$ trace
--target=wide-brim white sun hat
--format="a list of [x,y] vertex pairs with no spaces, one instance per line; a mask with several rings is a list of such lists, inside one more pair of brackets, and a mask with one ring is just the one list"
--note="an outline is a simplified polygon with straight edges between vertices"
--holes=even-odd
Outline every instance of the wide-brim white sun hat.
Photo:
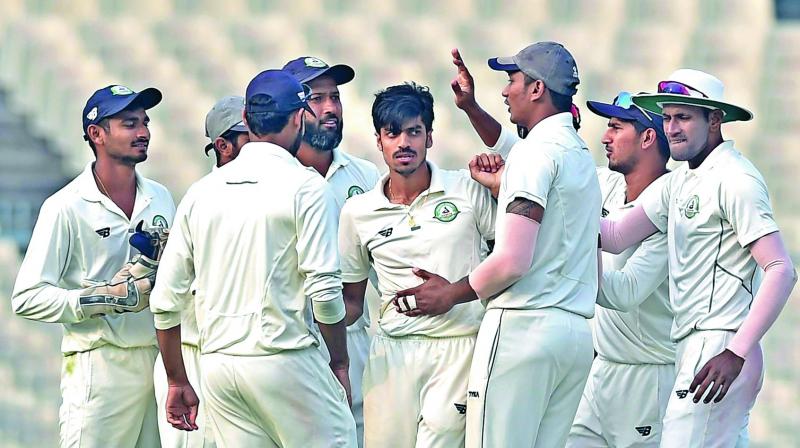
[[724,85],[719,79],[707,73],[698,70],[688,69],[679,69],[671,74],[666,80],[659,83],[659,93],[635,95],[632,102],[643,108],[660,114],[664,105],[669,104],[678,104],[705,107],[711,109],[719,109],[723,111],[723,122],[740,121],[747,121],[753,118],[753,113],[742,107],[724,101]]

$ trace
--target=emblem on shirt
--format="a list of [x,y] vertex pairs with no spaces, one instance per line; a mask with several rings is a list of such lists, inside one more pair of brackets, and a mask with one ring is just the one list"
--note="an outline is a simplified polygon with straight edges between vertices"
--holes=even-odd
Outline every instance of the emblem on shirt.
[[601,210],[601,216],[604,218],[608,216],[609,215],[609,211],[607,209],[603,208]]
[[688,390],[676,390],[675,392],[677,397],[680,399],[685,399],[689,392]]
[[360,186],[354,185],[348,189],[347,193],[347,197],[348,199],[352,197],[352,196],[359,195],[364,193],[364,190]]
[[393,227],[389,227],[378,232],[378,234],[384,237],[388,237],[392,235],[393,231]]
[[639,427],[635,427],[636,431],[642,436],[645,437],[650,435],[651,433],[652,427],[650,426],[641,426]]
[[684,214],[686,218],[691,219],[695,217],[700,211],[700,207],[699,198],[697,195],[693,195],[686,203],[684,206]]
[[449,201],[445,201],[437,205],[434,210],[434,218],[442,222],[450,222],[454,220],[460,212],[456,205]]
[[455,407],[458,413],[463,415],[466,414],[466,408],[467,408],[466,404],[454,403],[454,407]]
[[153,218],[152,225],[155,227],[168,228],[168,223],[166,219],[161,215],[157,215]]
[[110,227],[104,227],[106,228],[102,228],[95,231],[97,234],[103,238],[107,238],[110,234]]

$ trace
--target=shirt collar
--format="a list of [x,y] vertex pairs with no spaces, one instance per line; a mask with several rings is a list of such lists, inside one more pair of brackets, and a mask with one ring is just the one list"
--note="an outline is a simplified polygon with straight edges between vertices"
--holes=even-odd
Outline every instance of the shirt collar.
[[[94,160],[87,163],[84,169],[78,177],[78,186],[81,197],[86,200],[92,202],[102,202],[110,199],[101,192],[97,184],[93,170]],[[137,194],[136,199],[142,198],[148,201],[154,197],[156,193],[147,183],[143,181],[139,173],[135,171],[137,190]]]
[[[381,177],[376,186],[362,196],[366,198],[370,201],[371,206],[374,210],[400,208],[405,207],[405,205],[391,203],[384,193],[384,187],[388,181],[389,177],[389,172]],[[431,171],[431,182],[429,188],[421,193],[410,206],[412,206],[425,197],[435,193],[440,193],[445,191],[444,185],[443,174],[436,164],[428,160],[427,163]]]
[[698,175],[709,172],[719,163],[730,155],[735,152],[734,144],[734,140],[725,140],[710,152],[704,161],[696,169],[688,169],[688,172]]
[[248,165],[252,163],[266,162],[270,157],[277,157],[289,161],[296,161],[296,158],[284,148],[273,143],[269,142],[257,142],[251,141],[242,146],[239,154],[235,160],[239,160],[246,161]]
[[326,180],[330,179],[336,172],[337,170],[346,166],[350,163],[350,159],[348,155],[337,148],[333,148],[332,151],[332,161],[325,176]]
[[568,112],[562,112],[550,116],[542,120],[531,129],[529,136],[537,133],[546,132],[563,127],[568,127],[574,131],[572,114]]

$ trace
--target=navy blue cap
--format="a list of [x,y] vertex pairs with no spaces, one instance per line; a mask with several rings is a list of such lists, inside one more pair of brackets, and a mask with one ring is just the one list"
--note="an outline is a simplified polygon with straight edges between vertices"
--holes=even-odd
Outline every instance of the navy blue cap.
[[338,85],[344,84],[351,81],[356,76],[354,71],[349,65],[339,64],[330,66],[319,58],[307,56],[302,56],[287,63],[282,69],[288,72],[301,83],[306,83],[320,76],[325,75],[331,76]]
[[635,121],[648,128],[653,128],[657,134],[657,138],[665,145],[669,145],[663,127],[663,119],[661,115],[642,109],[631,102],[627,108],[620,105],[604,103],[595,101],[587,101],[587,105],[588,109],[597,115],[607,118],[616,118],[628,121]]
[[[313,114],[313,112],[307,102],[307,98],[310,93],[310,88],[299,82],[287,72],[282,70],[271,69],[261,72],[252,79],[246,88],[246,112],[291,112],[302,108]],[[257,104],[252,101],[256,95],[265,97],[258,99]]]
[[147,88],[138,93],[133,91],[127,87],[120,85],[109,85],[94,92],[85,105],[82,115],[84,139],[88,141],[88,137],[86,132],[89,125],[96,124],[105,118],[110,117],[124,110],[141,107],[146,110],[151,108],[158,104],[162,99],[162,94],[158,89],[152,88]]

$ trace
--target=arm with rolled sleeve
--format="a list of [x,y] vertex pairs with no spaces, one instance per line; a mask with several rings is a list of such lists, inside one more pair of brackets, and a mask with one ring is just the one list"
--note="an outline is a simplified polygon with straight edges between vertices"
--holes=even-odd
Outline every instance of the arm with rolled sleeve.
[[338,210],[333,196],[324,180],[314,178],[306,182],[295,195],[295,208],[297,239],[296,248],[298,256],[298,270],[305,277],[304,293],[311,300],[314,315],[317,321],[323,324],[334,324],[345,318],[345,309],[342,297],[342,287],[337,238],[338,232]]
[[[531,269],[535,253],[535,249],[540,223],[526,216],[522,216],[505,209],[505,225],[496,241],[494,250],[469,276],[469,284],[480,299],[488,299],[512,285]],[[529,201],[545,210],[550,189],[558,173],[558,162],[544,144],[534,150],[526,148],[518,153],[515,160],[507,165],[504,175],[505,188],[503,192],[509,204],[518,199]]]
[[58,286],[61,282],[63,274],[67,268],[74,246],[77,242],[76,230],[71,224],[68,210],[58,205],[54,200],[49,199],[42,205],[27,252],[18,274],[12,295],[12,307],[16,314],[27,319],[51,323],[77,323],[87,319],[79,304],[80,289],[66,289]]
[[192,236],[189,227],[189,216],[193,202],[191,189],[181,202],[178,208],[170,235],[160,262],[158,277],[150,297],[150,308],[154,315],[155,329],[160,330],[166,330],[181,325],[181,312],[192,299],[191,286],[195,278]]
[[624,312],[633,310],[649,297],[668,277],[668,258],[666,233],[656,233],[644,240],[627,261],[621,270],[604,272],[597,302],[600,306]]

